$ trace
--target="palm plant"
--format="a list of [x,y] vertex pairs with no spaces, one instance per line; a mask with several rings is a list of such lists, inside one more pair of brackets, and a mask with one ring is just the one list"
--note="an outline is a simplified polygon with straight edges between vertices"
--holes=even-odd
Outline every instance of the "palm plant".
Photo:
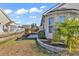
[[61,40],[63,36],[64,44],[66,44],[68,46],[70,54],[71,52],[76,50],[77,47],[78,49],[79,39],[79,19],[77,18],[73,18],[75,19],[67,18],[69,19],[64,19],[66,20],[62,23],[60,22],[56,22],[55,24],[56,30],[54,34],[53,35],[53,41],[58,42],[56,41],[61,41]]

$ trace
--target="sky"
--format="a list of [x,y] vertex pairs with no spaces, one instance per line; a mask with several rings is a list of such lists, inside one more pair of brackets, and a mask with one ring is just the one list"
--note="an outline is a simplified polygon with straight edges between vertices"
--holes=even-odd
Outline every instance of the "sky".
[[41,21],[42,15],[42,14],[51,8],[55,7],[57,3],[0,3],[0,8],[9,16],[11,20],[16,22],[17,23],[21,24],[22,25],[29,25],[33,23],[37,24],[39,26]]

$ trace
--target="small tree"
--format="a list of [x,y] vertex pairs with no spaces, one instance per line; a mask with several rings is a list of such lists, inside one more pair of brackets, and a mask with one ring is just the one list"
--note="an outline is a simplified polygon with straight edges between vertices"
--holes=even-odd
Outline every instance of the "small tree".
[[33,32],[37,32],[39,30],[37,25],[33,23],[32,25],[31,23],[31,31]]
[[78,49],[79,39],[79,19],[77,18],[73,18],[75,19],[67,18],[69,19],[65,19],[65,21],[63,22],[64,23],[58,22],[55,24],[56,28],[56,30],[54,34],[53,35],[53,41],[58,42],[56,41],[61,41],[62,36],[63,37],[64,43],[68,46],[70,54],[71,52],[76,50],[77,47]]

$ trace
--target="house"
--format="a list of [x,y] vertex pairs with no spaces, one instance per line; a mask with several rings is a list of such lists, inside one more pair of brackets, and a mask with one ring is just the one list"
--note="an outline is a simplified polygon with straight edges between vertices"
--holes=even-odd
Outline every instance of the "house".
[[34,25],[36,24],[32,24],[30,25],[24,25],[21,27],[25,28],[25,32],[26,34],[35,33],[38,31],[38,26]]
[[63,22],[65,18],[72,18],[72,19],[76,17],[79,17],[79,3],[58,3],[55,7],[50,9],[44,13],[43,13],[40,27],[43,29],[40,29],[45,31],[45,34],[46,38],[51,39],[52,39],[53,35],[53,33],[54,33],[56,29],[54,25],[55,22]]
[[16,32],[16,29],[19,30],[19,27],[17,27],[17,24],[10,19],[2,9],[0,9],[0,35],[1,33],[10,32]]
[[30,29],[31,27],[31,25],[23,25],[21,26],[27,29]]
[[13,21],[12,21],[6,25],[8,25],[9,28],[10,26],[10,30],[8,27],[8,31],[11,32],[15,32],[22,29],[21,25],[16,23]]
[[[12,22],[8,16],[6,15],[2,9],[0,9],[0,33],[5,31],[8,31],[9,28],[8,23],[11,23]],[[6,29],[7,29],[8,30],[6,30]]]

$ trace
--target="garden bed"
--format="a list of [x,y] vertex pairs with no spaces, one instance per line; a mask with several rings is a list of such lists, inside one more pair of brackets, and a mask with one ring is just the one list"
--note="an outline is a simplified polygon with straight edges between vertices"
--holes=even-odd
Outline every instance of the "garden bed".
[[59,47],[62,45],[58,45],[54,44],[54,45],[46,43],[49,41],[44,40],[46,41],[40,40],[42,39],[37,39],[37,41],[38,45],[43,47],[47,49],[48,51],[55,52],[66,51],[68,49],[62,46],[63,47]]
[[59,42],[54,42],[51,44],[50,38],[49,40],[40,40],[44,43],[52,46],[55,46],[63,48],[67,48],[67,45],[63,44],[65,43]]
[[63,48],[67,48],[68,47],[64,44],[50,44],[50,45],[59,47]]

